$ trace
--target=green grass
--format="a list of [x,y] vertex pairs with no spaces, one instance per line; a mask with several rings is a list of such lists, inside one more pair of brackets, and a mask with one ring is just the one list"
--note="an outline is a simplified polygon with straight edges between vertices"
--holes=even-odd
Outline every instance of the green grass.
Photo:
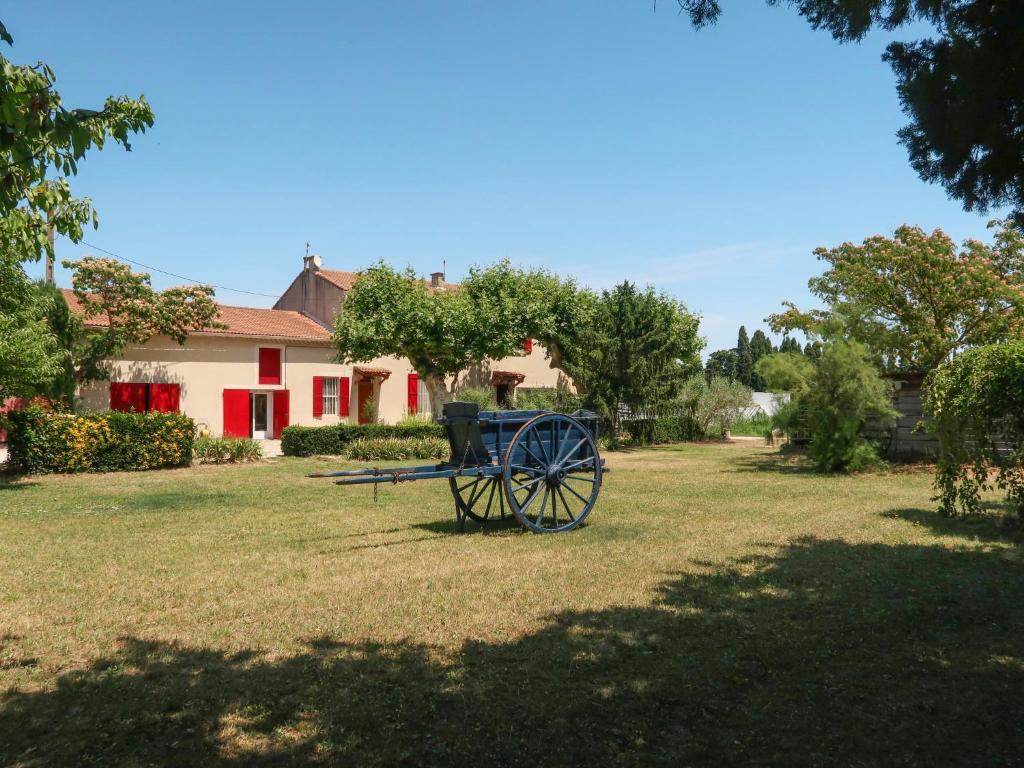
[[927,472],[822,477],[766,448],[747,443],[690,445],[609,455],[611,472],[589,525],[567,535],[535,537],[511,527],[457,534],[444,482],[381,486],[376,505],[369,487],[339,488],[301,475],[326,465],[313,459],[132,474],[39,478],[0,485],[0,765],[672,765],[1003,765],[1024,762],[1024,731],[1018,709],[1024,682],[1024,570],[1018,529],[997,516],[953,522],[936,516]]

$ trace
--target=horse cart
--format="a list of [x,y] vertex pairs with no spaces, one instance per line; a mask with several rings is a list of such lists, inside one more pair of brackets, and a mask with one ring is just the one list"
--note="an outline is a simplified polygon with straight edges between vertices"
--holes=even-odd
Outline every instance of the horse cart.
[[600,491],[604,466],[598,450],[598,415],[580,410],[570,415],[545,411],[480,411],[476,403],[455,402],[446,404],[438,421],[446,427],[451,454],[447,462],[422,466],[373,468],[312,473],[308,477],[333,477],[338,485],[398,483],[429,479],[447,479],[455,502],[456,521],[462,531],[467,518],[483,524],[513,515],[522,525],[537,533],[566,532],[581,525],[595,504]]

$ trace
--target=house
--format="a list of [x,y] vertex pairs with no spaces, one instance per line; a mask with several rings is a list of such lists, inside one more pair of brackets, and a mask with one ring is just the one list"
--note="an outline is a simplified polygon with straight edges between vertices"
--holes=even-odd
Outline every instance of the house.
[[[357,277],[355,273],[321,269],[319,257],[306,257],[301,271],[272,309],[220,305],[218,321],[226,327],[193,332],[183,346],[166,337],[155,337],[146,343],[129,347],[111,366],[110,381],[93,382],[80,388],[78,407],[85,410],[182,411],[211,435],[278,438],[283,428],[293,423],[308,426],[375,421],[395,422],[409,414],[430,414],[429,397],[408,359],[382,358],[361,364],[343,365],[337,362],[330,331],[337,309]],[[457,386],[492,385],[501,399],[512,401],[516,387],[555,387],[565,376],[550,368],[540,345],[528,344],[521,355],[487,364],[462,375]],[[63,291],[71,311],[83,315],[83,309],[71,290]],[[99,317],[86,320],[86,326],[103,327],[107,319]],[[449,287],[436,273],[431,280],[438,289]]]

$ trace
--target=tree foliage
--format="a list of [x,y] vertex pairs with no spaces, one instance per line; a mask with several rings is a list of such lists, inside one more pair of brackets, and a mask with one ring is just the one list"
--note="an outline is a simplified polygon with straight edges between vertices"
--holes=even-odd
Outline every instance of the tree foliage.
[[[158,293],[151,287],[149,274],[133,272],[127,265],[112,259],[86,257],[75,262],[65,261],[63,266],[73,270],[73,289],[85,317],[71,316],[76,330],[71,336],[70,354],[75,382],[80,383],[107,377],[109,361],[118,356],[131,344],[142,344],[157,335],[167,336],[182,345],[191,331],[225,327],[216,320],[218,308],[213,299],[213,289],[208,286],[190,286],[170,288]],[[85,329],[84,320],[98,319],[104,322],[103,326]]]
[[819,471],[829,472],[861,469],[877,459],[877,448],[861,435],[868,422],[883,426],[891,424],[896,415],[891,404],[891,385],[880,376],[866,347],[854,341],[836,340],[823,346],[820,360],[814,361],[794,353],[778,353],[763,358],[758,369],[772,390],[791,393],[790,401],[772,418],[776,425],[791,435],[798,434],[810,437],[809,453]]
[[[874,26],[890,32],[904,27],[916,33],[930,28],[932,35],[913,41],[892,41],[882,57],[894,70],[901,105],[910,122],[897,135],[908,151],[910,164],[925,181],[939,183],[968,210],[987,211],[990,207],[1011,206],[1018,220],[1024,219],[1024,62],[1024,32],[1019,1],[1010,0],[767,0],[769,5],[792,5],[814,28],[828,31],[839,42],[860,42]],[[680,6],[697,28],[718,20],[721,10],[719,0],[680,0]]]
[[[748,336],[745,326],[741,326],[738,332],[736,348],[715,351],[710,354],[705,365],[705,374],[709,379],[719,375],[739,382],[744,386],[757,391],[763,391],[767,385],[757,372],[756,366],[760,359],[774,352],[775,348],[770,339],[761,329],[756,330],[752,336]],[[784,343],[789,341],[796,342],[787,338]],[[795,350],[799,351],[798,344]]]
[[620,412],[628,409],[635,416],[655,415],[677,397],[682,380],[700,369],[699,352],[704,342],[698,335],[699,318],[689,312],[683,304],[649,286],[643,290],[627,281],[601,294],[592,326],[584,331],[581,344],[575,347],[573,365],[566,369],[579,387],[585,403],[608,418],[616,430]]
[[386,355],[407,358],[426,384],[434,413],[453,397],[454,377],[471,366],[521,353],[525,338],[537,339],[545,345],[556,368],[578,358],[578,339],[589,324],[595,300],[587,292],[579,290],[573,281],[561,279],[545,270],[521,270],[504,261],[487,268],[473,268],[461,286],[436,290],[409,269],[400,272],[382,262],[362,272],[344,300],[336,320],[334,339],[342,363],[367,362]]
[[[14,64],[0,55],[0,394],[29,394],[46,389],[67,363],[60,343],[48,327],[47,318],[58,309],[52,295],[30,283],[20,263],[37,260],[44,254],[54,257],[48,228],[78,243],[87,224],[98,225],[97,215],[88,198],[73,198],[67,178],[76,174],[79,162],[90,149],[101,149],[110,140],[130,150],[128,136],[152,125],[153,115],[144,98],[109,97],[101,110],[68,109],[53,86],[56,78],[52,69],[42,62],[29,66]],[[12,46],[13,38],[0,23],[0,39]]]
[[939,441],[939,455],[936,468],[936,483],[943,513],[948,515],[976,512],[981,508],[980,492],[997,488],[1004,491],[1018,513],[1024,517],[1024,340],[1010,343],[986,346],[968,351],[932,372],[927,383],[925,405],[931,428]]
[[735,380],[720,376],[709,377],[699,374],[690,377],[683,383],[677,401],[680,407],[700,437],[706,437],[714,426],[718,427],[722,435],[726,434],[738,417],[741,411],[752,404],[752,392],[750,388]]
[[884,369],[926,372],[966,348],[1000,341],[1024,334],[1024,232],[1006,222],[992,222],[995,236],[991,246],[969,239],[959,250],[953,240],[939,229],[929,234],[917,227],[901,226],[892,238],[879,235],[865,239],[861,245],[846,243],[833,249],[819,248],[814,253],[830,267],[824,274],[809,281],[810,290],[829,307],[804,313],[788,303],[786,311],[768,318],[774,330],[798,328],[816,339],[848,335],[868,345]]

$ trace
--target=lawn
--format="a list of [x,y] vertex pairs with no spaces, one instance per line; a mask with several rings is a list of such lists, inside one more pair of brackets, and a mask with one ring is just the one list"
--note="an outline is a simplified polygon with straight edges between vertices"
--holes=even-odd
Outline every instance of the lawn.
[[1024,762],[1024,726],[1018,708],[1024,685],[1024,567],[1018,530],[995,517],[951,522],[934,514],[929,473],[918,471],[824,478],[764,446],[750,443],[681,446],[610,455],[605,487],[587,526],[570,534],[537,537],[510,527],[458,534],[444,482],[381,486],[376,504],[369,487],[344,488],[302,477],[323,461],[283,459],[257,465],[100,476],[48,477],[0,484],[0,765],[604,765],[1004,765]]

